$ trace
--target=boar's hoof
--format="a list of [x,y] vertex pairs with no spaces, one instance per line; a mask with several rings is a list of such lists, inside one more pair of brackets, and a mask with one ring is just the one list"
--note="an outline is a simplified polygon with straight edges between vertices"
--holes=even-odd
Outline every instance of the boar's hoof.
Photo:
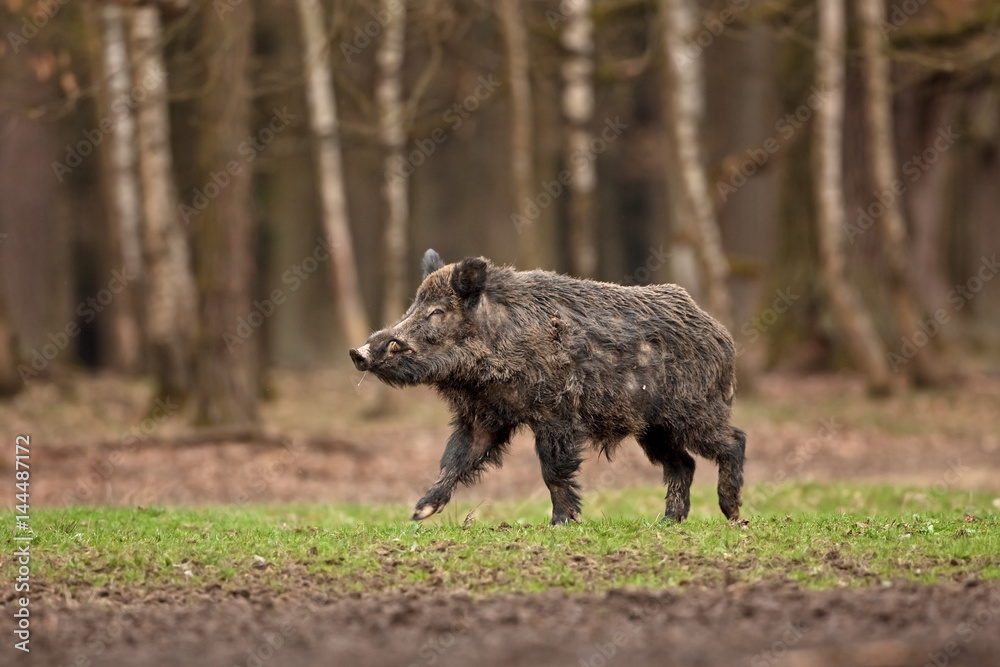
[[443,508],[430,504],[426,504],[417,507],[412,515],[412,519],[416,521],[420,521],[440,511]]
[[577,513],[569,515],[553,516],[551,522],[553,526],[566,524],[571,522],[578,523],[582,523],[581,516]]
[[412,516],[412,520],[419,521],[425,519],[438,512],[442,511],[449,501],[451,496],[450,490],[437,486],[432,486],[424,496],[417,502],[415,511]]

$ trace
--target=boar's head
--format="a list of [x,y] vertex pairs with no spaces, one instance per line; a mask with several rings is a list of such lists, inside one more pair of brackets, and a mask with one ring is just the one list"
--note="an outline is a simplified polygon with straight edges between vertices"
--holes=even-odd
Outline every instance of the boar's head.
[[470,258],[446,267],[435,250],[427,250],[422,261],[423,279],[412,305],[398,322],[371,335],[363,346],[350,350],[350,356],[358,370],[371,372],[384,382],[394,387],[445,382],[459,374],[471,371],[483,349],[476,337],[472,316],[485,290],[488,264],[483,258]]

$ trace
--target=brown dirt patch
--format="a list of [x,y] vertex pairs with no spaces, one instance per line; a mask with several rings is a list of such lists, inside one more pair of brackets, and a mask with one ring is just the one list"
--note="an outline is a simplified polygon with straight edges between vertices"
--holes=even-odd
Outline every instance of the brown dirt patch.
[[[159,419],[147,416],[149,386],[112,377],[71,376],[52,384],[32,386],[10,404],[0,405],[0,421],[11,431],[32,434],[32,505],[59,506],[76,503],[136,505],[229,503],[242,499],[257,502],[415,502],[437,477],[438,461],[450,430],[445,406],[430,390],[381,391],[369,379],[358,389],[356,372],[330,370],[305,373],[276,373],[273,382],[276,399],[264,405],[266,439],[224,438],[201,440],[187,425],[183,409]],[[847,377],[800,378],[773,376],[760,379],[755,394],[738,397],[735,422],[748,432],[746,479],[748,484],[797,479],[816,481],[865,481],[1000,490],[1000,378],[979,378],[960,389],[931,393],[910,393],[876,401],[866,396],[858,379]],[[489,471],[481,483],[456,495],[476,501],[547,496],[529,435],[518,434],[502,471]],[[611,463],[591,453],[580,477],[585,490],[661,483],[661,472],[647,462],[638,446],[628,440]],[[375,419],[361,416],[373,403],[388,398],[396,409]],[[715,468],[710,462],[699,460],[695,481],[715,485]],[[0,475],[12,464],[0,459]]]
[[406,592],[391,596],[329,597],[331,592],[315,590],[277,597],[212,589],[178,599],[169,591],[147,594],[144,599],[55,604],[36,610],[30,664],[97,664],[109,667],[176,665],[356,665],[360,667],[390,665],[594,665],[778,665],[826,667],[846,665],[924,665],[937,657],[940,665],[993,665],[1000,650],[1000,584],[967,583],[933,586],[899,583],[891,587],[806,591],[784,584],[703,588],[664,592],[614,591],[604,595],[568,595],[560,592],[496,595],[474,599],[467,594]]

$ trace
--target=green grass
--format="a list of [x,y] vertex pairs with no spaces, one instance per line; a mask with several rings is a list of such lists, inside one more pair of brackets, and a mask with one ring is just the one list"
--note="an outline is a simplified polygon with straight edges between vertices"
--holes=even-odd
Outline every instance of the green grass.
[[[716,509],[713,489],[695,487],[690,520],[682,525],[660,523],[662,489],[647,488],[603,492],[586,498],[587,519],[580,525],[547,527],[548,501],[502,503],[477,509],[471,522],[464,519],[472,506],[458,503],[430,521],[419,525],[407,520],[408,506],[277,506],[125,509],[79,507],[33,511],[32,578],[54,594],[63,589],[76,594],[95,589],[141,592],[164,588],[199,591],[216,584],[231,590],[366,592],[437,588],[474,592],[544,590],[599,591],[626,586],[655,588],[786,579],[811,588],[884,583],[902,579],[931,582],[971,577],[1000,579],[1000,500],[984,492],[934,492],[881,486],[791,484],[746,489],[748,527],[732,527]],[[4,557],[0,577],[13,581],[17,563]],[[8,535],[5,553],[12,553],[15,544]]]

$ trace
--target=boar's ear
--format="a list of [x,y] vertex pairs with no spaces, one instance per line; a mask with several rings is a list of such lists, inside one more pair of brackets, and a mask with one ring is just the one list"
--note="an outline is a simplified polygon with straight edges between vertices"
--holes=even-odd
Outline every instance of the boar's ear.
[[487,265],[482,258],[467,258],[456,265],[452,273],[451,282],[452,288],[459,297],[466,300],[475,300],[483,290],[486,281]]
[[425,253],[422,260],[422,279],[426,279],[428,275],[441,268],[443,268],[444,264],[437,252],[432,249],[428,249]]

